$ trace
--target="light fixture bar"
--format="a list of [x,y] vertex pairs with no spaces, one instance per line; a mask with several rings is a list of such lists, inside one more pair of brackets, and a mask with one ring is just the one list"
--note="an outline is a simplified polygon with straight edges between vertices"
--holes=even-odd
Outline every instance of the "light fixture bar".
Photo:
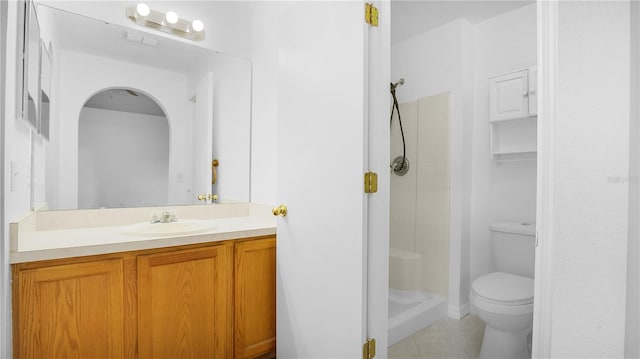
[[[126,9],[126,16],[139,25],[155,29],[160,31],[192,40],[199,41],[204,39],[205,35],[203,24],[200,20],[189,21],[178,17],[175,12],[169,12],[165,13],[151,9],[142,3],[135,6],[131,6]],[[136,11],[140,9],[143,11]]]

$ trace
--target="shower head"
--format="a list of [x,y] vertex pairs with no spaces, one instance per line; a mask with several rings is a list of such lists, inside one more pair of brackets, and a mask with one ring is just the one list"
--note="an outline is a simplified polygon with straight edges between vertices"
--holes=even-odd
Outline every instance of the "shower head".
[[399,81],[395,83],[391,83],[391,89],[392,91],[396,89],[399,85],[400,86],[404,84],[404,79],[402,78],[400,79],[399,80]]

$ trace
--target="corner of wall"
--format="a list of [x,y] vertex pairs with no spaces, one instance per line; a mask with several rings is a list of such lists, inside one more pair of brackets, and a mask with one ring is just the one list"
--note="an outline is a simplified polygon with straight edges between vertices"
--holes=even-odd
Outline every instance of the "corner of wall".
[[[471,207],[473,174],[472,167],[474,116],[474,86],[474,63],[475,51],[474,47],[475,35],[474,28],[472,24],[466,21],[462,25],[462,79],[470,79],[470,81],[463,81],[462,89],[463,93],[462,166],[462,189],[461,193],[463,200],[461,204],[461,219],[462,223],[461,234],[461,251],[460,255],[462,264],[461,268],[460,289],[459,293],[460,299],[460,303],[468,307],[471,281]],[[461,307],[464,313],[461,318],[469,312],[468,308]]]

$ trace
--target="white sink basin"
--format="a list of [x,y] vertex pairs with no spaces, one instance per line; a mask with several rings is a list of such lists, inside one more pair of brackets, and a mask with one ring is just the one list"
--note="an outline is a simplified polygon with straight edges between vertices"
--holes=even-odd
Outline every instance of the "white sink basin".
[[203,233],[216,227],[215,222],[210,220],[195,220],[183,219],[176,222],[164,223],[151,223],[145,222],[127,226],[122,232],[123,234],[135,236],[155,237],[160,236],[176,236]]

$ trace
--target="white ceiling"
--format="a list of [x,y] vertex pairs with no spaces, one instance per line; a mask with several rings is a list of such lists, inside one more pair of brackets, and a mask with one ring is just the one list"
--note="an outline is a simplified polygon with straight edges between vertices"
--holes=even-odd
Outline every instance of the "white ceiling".
[[516,0],[488,1],[477,0],[471,1],[458,1],[454,0],[444,1],[418,0],[391,0],[391,43],[394,44],[430,30],[460,18],[464,18],[473,24],[476,24],[496,16],[535,2],[534,0],[514,1]]

